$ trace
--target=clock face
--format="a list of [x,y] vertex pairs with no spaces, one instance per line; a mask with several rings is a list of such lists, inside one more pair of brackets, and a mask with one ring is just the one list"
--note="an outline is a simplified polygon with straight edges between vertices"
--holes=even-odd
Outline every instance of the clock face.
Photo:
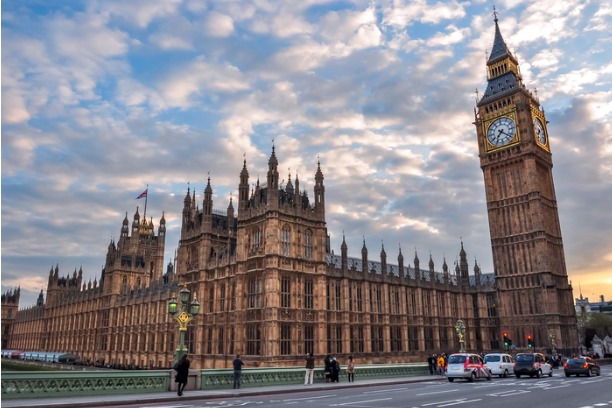
[[511,118],[507,117],[501,117],[492,122],[489,127],[487,133],[487,139],[492,145],[497,147],[506,145],[511,142],[514,138],[516,134],[516,127],[515,123]]
[[534,129],[536,138],[539,143],[543,145],[546,145],[547,141],[547,139],[543,124],[542,123],[538,117],[534,121]]

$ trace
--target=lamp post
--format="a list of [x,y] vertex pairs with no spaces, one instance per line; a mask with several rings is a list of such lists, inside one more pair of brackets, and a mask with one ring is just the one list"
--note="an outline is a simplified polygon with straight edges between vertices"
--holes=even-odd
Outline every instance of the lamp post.
[[459,352],[463,353],[464,351],[465,353],[464,344],[464,337],[466,328],[462,320],[458,320],[456,323],[455,327],[455,331],[456,331],[460,348]]
[[185,286],[179,291],[180,308],[179,312],[179,304],[174,294],[168,302],[168,314],[178,322],[179,326],[179,344],[175,352],[175,361],[178,362],[188,351],[185,345],[185,335],[188,323],[196,316],[198,315],[200,306],[195,293],[192,300],[190,291]]

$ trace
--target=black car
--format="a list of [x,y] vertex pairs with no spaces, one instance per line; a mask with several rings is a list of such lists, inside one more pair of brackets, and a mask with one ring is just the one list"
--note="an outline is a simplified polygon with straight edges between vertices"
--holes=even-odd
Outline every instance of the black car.
[[575,358],[568,359],[564,365],[565,376],[568,377],[571,375],[575,375],[578,376],[582,374],[589,376],[595,375],[600,376],[600,366],[596,361],[589,357],[573,357]]

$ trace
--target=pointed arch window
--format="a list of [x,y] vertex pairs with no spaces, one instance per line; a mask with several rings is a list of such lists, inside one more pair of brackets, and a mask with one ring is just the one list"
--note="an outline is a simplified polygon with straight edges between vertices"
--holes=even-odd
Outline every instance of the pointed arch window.
[[285,225],[282,229],[281,236],[281,248],[282,256],[290,256],[291,242],[291,230],[289,226]]
[[304,238],[304,258],[308,260],[312,260],[312,231],[310,230],[306,230]]
[[261,241],[262,236],[261,235],[261,231],[259,228],[255,228],[253,232],[252,249],[254,251],[258,251],[260,247],[262,242]]

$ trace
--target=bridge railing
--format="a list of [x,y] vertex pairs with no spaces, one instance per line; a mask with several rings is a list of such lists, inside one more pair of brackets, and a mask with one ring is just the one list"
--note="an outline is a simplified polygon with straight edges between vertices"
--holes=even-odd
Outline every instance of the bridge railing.
[[[92,395],[162,392],[173,391],[176,387],[174,370],[102,370],[98,371],[35,371],[29,372],[3,371],[1,378],[1,396],[8,399]],[[287,367],[285,368],[246,368],[242,370],[242,387],[251,387],[290,384],[304,384],[305,368]],[[355,378],[398,378],[410,376],[429,375],[427,364],[416,363],[414,364],[382,365],[372,365],[356,366]],[[229,369],[190,370],[187,389],[199,389],[206,390],[231,388],[233,384],[233,370]],[[318,367],[315,371],[315,382],[325,382],[323,369]],[[340,381],[346,381],[346,368],[342,367],[340,375]]]

